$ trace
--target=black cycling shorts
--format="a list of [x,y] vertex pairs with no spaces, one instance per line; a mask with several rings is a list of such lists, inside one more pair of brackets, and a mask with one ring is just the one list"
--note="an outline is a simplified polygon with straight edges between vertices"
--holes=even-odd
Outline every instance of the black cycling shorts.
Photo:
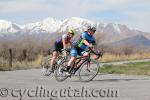
[[53,51],[56,51],[61,53],[63,48],[63,43],[59,43],[55,42],[52,48]]

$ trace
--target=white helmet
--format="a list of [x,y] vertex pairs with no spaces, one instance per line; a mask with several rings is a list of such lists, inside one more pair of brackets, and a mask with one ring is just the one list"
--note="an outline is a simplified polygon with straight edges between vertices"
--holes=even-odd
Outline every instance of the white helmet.
[[87,30],[90,30],[95,32],[96,31],[96,27],[94,26],[88,26]]

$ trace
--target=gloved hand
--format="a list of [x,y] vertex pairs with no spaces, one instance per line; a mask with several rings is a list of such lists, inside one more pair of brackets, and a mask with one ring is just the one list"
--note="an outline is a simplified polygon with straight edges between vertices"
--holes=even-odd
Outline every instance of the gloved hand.
[[93,45],[91,44],[87,47],[93,48]]
[[62,51],[62,52],[65,57],[67,56],[67,52],[64,48]]

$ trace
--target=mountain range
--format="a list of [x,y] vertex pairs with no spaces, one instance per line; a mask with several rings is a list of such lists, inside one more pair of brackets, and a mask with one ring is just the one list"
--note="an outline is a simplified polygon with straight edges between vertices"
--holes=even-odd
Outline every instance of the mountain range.
[[150,49],[150,40],[148,39],[143,35],[138,35],[131,37],[118,41],[108,44],[114,47],[124,47],[122,46],[126,47],[126,46],[131,48],[140,49],[140,50],[143,49]]
[[[127,40],[133,38],[142,39],[137,37],[140,36],[142,36],[145,41],[146,42],[150,42],[147,40],[150,40],[150,33],[143,32],[138,30],[131,29],[125,25],[118,24],[112,23],[104,23],[96,22],[86,19],[75,17],[70,18],[63,20],[57,20],[53,18],[50,17],[38,22],[21,25],[4,20],[0,20],[0,38],[4,38],[13,37],[13,38],[24,35],[36,35],[41,37],[42,35],[49,34],[61,33],[65,32],[70,28],[74,28],[76,31],[76,33],[80,33],[86,30],[87,26],[91,25],[95,25],[97,27],[97,31],[95,35],[100,38],[100,34],[103,34],[103,42],[106,43],[115,43],[118,41],[123,41],[119,43],[121,43],[124,41],[122,40]],[[137,45],[139,44],[134,43]],[[133,41],[136,42],[138,41]],[[146,44],[145,42],[144,44]],[[149,43],[148,44],[149,46]]]

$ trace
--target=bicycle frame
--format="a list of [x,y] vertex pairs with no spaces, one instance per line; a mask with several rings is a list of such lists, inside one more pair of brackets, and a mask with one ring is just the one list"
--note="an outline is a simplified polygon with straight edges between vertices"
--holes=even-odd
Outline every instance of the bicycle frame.
[[[94,53],[96,55],[100,56],[99,54],[97,54],[92,50],[92,48],[89,48],[89,50],[87,51],[89,54],[88,56],[80,56],[76,58],[76,59],[71,69],[70,69],[72,71],[74,68],[77,68],[75,72],[81,67],[81,65],[85,62],[88,61],[89,63],[87,63],[89,67],[90,66],[91,53]],[[88,70],[88,68],[87,69]],[[79,60],[78,59],[79,59]],[[78,60],[78,61],[77,60]],[[82,61],[82,62],[81,62]],[[79,65],[78,65],[79,64]]]
[[[98,69],[95,73],[91,72],[93,73],[91,74],[89,79],[87,80],[83,80],[81,74],[81,69],[83,68],[84,64],[87,64],[87,71],[89,71],[90,73],[91,69],[89,69],[90,65],[93,64],[93,60],[91,58],[91,52],[95,54],[96,54],[96,53],[93,52],[91,48],[91,51],[90,48],[87,52],[90,54],[87,56],[81,56],[77,57],[73,64],[73,66],[69,69],[70,75],[67,76],[65,73],[64,74],[62,69],[66,67],[66,64],[68,60],[66,61],[62,61],[62,63],[58,65],[61,65],[56,69],[55,74],[55,76],[56,80],[60,82],[65,80],[69,77],[70,77],[75,74],[78,69],[79,71],[78,75],[80,80],[82,81],[86,81],[85,82],[92,80],[97,74],[98,73]],[[96,62],[96,67],[99,68],[97,63]],[[97,55],[99,55],[99,53],[97,53]],[[63,71],[66,72],[66,71],[67,70]]]

